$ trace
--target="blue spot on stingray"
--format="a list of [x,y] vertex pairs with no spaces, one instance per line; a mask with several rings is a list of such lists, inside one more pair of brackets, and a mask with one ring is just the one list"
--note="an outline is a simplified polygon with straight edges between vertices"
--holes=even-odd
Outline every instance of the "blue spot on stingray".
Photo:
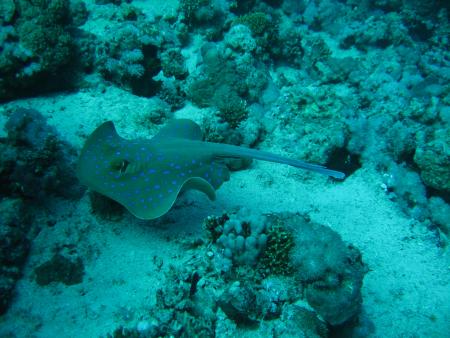
[[164,169],[163,174],[167,175],[171,173],[170,172],[169,170],[165,170]]
[[175,181],[174,179],[171,183],[174,185],[178,184],[177,183],[176,179]]
[[175,169],[179,169],[177,170],[181,169],[180,165],[177,165],[176,164]]
[[161,189],[160,188],[160,185],[156,184],[155,186],[154,184],[154,189],[157,190]]
[[148,170],[148,173],[152,174],[156,172],[156,171],[157,170],[152,168]]
[[194,160],[193,158],[191,162],[193,163],[191,164],[193,164],[197,163],[196,162],[195,158]]

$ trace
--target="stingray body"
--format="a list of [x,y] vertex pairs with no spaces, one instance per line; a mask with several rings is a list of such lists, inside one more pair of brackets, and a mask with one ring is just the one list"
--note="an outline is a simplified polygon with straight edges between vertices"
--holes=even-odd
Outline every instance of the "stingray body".
[[158,218],[169,211],[181,191],[195,189],[204,192],[211,200],[215,200],[215,190],[230,177],[228,169],[221,161],[225,158],[252,158],[285,164],[317,172],[340,179],[345,178],[343,173],[305,162],[286,158],[270,153],[237,146],[202,141],[202,134],[198,125],[190,119],[171,120],[153,139],[142,139],[128,140],[120,137],[111,121],[103,123],[88,138],[81,152],[77,166],[77,175],[80,181],[91,189],[120,203],[138,218],[145,219]]

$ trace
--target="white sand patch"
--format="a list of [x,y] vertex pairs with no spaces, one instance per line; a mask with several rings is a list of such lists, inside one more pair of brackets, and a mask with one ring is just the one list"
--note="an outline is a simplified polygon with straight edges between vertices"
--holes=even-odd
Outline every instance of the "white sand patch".
[[[24,277],[16,286],[17,295],[12,306],[3,319],[9,324],[3,328],[14,329],[18,337],[52,337],[56,331],[59,337],[97,337],[114,331],[119,323],[134,325],[143,317],[148,316],[150,307],[154,304],[156,290],[164,286],[164,270],[183,259],[185,250],[180,247],[180,239],[189,237],[185,230],[186,221],[168,225],[162,225],[158,222],[142,222],[128,214],[119,222],[100,221],[90,214],[88,201],[86,196],[74,209],[61,204],[61,211],[53,216],[58,222],[52,227],[44,227],[34,240],[29,261],[24,271]],[[58,283],[52,283],[47,286],[40,286],[35,282],[34,269],[40,264],[46,261],[59,249],[65,246],[77,252],[85,264],[85,275],[81,284],[68,286]]]
[[47,123],[55,127],[63,138],[70,143],[79,148],[83,145],[86,138],[92,131],[102,123],[106,121],[112,120],[121,136],[126,137],[150,136],[156,132],[156,130],[147,130],[139,125],[139,118],[144,109],[150,109],[153,102],[151,98],[139,97],[134,95],[127,91],[111,86],[104,89],[100,88],[95,88],[71,94],[56,94],[46,98],[46,96],[26,99],[22,99],[14,101],[5,105],[5,108],[13,108],[20,107],[30,109],[36,109],[47,118]]

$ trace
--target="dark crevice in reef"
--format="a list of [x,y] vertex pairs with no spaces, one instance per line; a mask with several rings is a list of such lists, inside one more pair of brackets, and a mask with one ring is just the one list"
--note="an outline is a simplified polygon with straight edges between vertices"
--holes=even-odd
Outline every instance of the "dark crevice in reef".
[[447,191],[439,190],[425,185],[426,190],[426,194],[427,198],[435,197],[439,197],[443,199],[447,204],[450,204],[450,193]]
[[326,167],[345,173],[346,177],[350,176],[352,174],[362,166],[360,160],[360,156],[355,154],[350,153],[346,148],[336,148],[332,153],[329,158],[328,162],[326,163]]
[[142,50],[144,57],[144,64],[145,72],[142,77],[134,79],[130,81],[130,87],[133,94],[144,97],[151,97],[155,95],[160,91],[161,87],[161,82],[152,79],[152,77],[158,74],[161,69],[161,62],[157,56],[158,52],[158,47],[153,45],[146,45],[148,46],[143,46]]

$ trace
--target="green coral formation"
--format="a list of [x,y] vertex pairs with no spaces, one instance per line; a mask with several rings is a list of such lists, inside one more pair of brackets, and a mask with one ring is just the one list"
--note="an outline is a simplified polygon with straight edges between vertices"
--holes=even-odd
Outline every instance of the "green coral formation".
[[283,222],[279,219],[275,219],[267,231],[267,238],[268,236],[266,247],[259,261],[259,270],[264,275],[272,274],[281,275],[289,275],[293,273],[293,267],[290,261],[291,250],[294,246],[294,238],[291,232],[284,227]]
[[254,35],[261,35],[269,30],[271,25],[271,21],[269,20],[268,15],[262,12],[254,12],[241,16],[237,18],[233,21],[233,25],[237,25],[241,24],[245,25],[250,28],[250,29]]

